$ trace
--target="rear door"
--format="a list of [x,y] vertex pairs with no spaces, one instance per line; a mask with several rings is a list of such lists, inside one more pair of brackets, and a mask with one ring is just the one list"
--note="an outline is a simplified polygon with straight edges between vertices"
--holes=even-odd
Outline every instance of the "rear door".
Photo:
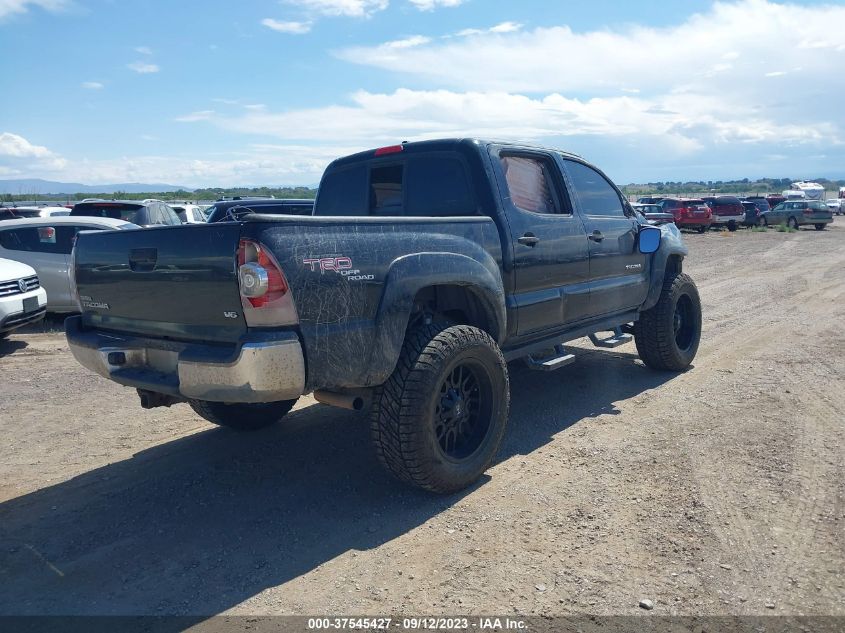
[[83,323],[88,326],[159,337],[170,337],[180,340],[203,340],[213,342],[235,342],[246,331],[238,285],[236,260],[240,228],[238,223],[218,223],[179,227],[155,227],[143,230],[80,234],[77,239],[76,260],[76,281],[83,309]]
[[584,320],[589,314],[589,249],[581,218],[575,213],[553,155],[545,152],[492,147],[491,156],[510,231],[512,243],[515,293],[509,300],[514,302],[517,314],[517,334],[521,336]]
[[648,289],[646,263],[646,256],[639,252],[637,240],[639,225],[635,218],[628,215],[620,193],[601,173],[586,164],[567,158],[561,158],[572,196],[583,218],[589,246],[590,314],[596,316],[621,311],[639,306],[645,299]]

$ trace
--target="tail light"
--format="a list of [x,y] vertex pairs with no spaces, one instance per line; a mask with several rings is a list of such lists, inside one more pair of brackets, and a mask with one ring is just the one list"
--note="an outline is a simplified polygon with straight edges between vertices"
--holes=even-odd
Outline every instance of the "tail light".
[[269,250],[258,242],[243,239],[239,241],[238,254],[238,279],[244,315],[248,326],[266,326],[293,325],[299,321],[292,295],[283,271]]
[[812,215],[814,212],[814,210],[808,207],[803,210],[803,214],[806,215]]

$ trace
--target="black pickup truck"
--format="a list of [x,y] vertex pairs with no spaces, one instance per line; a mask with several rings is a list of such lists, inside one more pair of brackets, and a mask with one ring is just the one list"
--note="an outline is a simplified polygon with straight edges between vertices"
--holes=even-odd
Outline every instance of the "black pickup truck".
[[72,262],[82,314],[66,321],[67,339],[78,362],[103,376],[138,390],[144,408],[186,402],[208,421],[237,429],[256,429],[281,420],[301,395],[312,392],[319,402],[354,409],[370,408],[372,438],[380,461],[400,479],[431,491],[450,492],[473,483],[494,460],[510,411],[508,362],[522,358],[534,370],[553,371],[575,360],[563,344],[588,335],[599,347],[614,347],[634,339],[641,359],[653,369],[679,371],[688,367],[697,352],[701,329],[700,301],[695,284],[681,269],[687,251],[675,225],[649,226],[603,173],[577,156],[555,150],[467,139],[406,143],[334,160],[322,177],[313,217],[242,214],[237,222],[79,234]]

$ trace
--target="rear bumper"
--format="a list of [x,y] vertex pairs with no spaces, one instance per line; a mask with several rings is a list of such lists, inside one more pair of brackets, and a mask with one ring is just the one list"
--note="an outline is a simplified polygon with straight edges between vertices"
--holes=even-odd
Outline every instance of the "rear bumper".
[[675,219],[675,224],[680,228],[687,228],[691,227],[696,228],[703,226],[709,227],[712,222],[712,218],[704,218],[686,217],[680,220]]
[[745,214],[733,215],[718,215],[714,213],[712,216],[712,220],[713,224],[727,224],[731,222],[740,223],[745,222]]
[[811,225],[818,224],[827,224],[833,222],[833,217],[827,217],[815,218],[811,216],[803,216],[798,220],[800,224],[807,224]]
[[124,385],[182,398],[234,403],[255,403],[294,399],[303,394],[305,386],[305,368],[301,345],[296,334],[292,332],[258,334],[230,347],[195,343],[185,343],[95,331],[82,331],[80,316],[67,318],[65,325],[67,339],[72,353],[80,364],[104,377]]

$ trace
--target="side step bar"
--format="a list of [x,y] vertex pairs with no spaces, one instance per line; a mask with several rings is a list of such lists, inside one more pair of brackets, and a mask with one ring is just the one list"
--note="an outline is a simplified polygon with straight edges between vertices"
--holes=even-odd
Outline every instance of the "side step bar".
[[526,363],[530,369],[542,371],[553,371],[573,363],[575,360],[575,355],[566,352],[562,344],[557,344],[555,350],[557,355],[550,358],[537,360],[531,354],[525,357]]
[[633,340],[633,337],[630,333],[623,333],[621,326],[612,330],[614,334],[610,337],[605,339],[599,339],[594,332],[588,335],[593,344],[597,347],[604,348],[616,348]]

